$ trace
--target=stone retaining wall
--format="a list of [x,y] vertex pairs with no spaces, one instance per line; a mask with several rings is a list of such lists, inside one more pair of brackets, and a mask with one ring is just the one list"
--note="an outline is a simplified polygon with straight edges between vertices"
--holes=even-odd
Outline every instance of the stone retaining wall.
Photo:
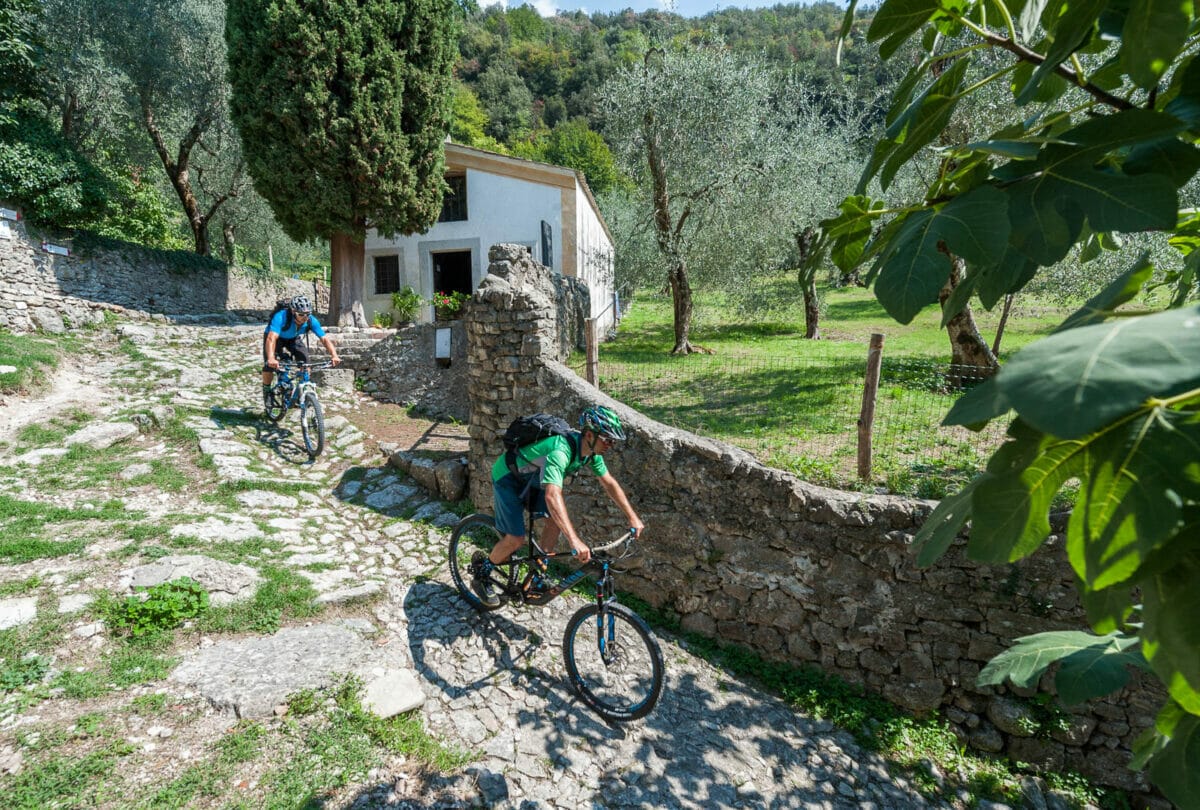
[[55,331],[102,321],[106,310],[137,318],[164,315],[170,318],[227,312],[233,321],[238,316],[262,317],[272,309],[277,299],[303,294],[311,297],[318,312],[327,312],[329,304],[328,286],[323,283],[265,276],[233,267],[224,269],[202,267],[179,269],[161,254],[129,243],[118,248],[74,249],[68,239],[50,239],[54,243],[73,248],[72,256],[53,255],[42,250],[40,238],[35,242],[22,222],[8,222],[11,239],[0,239],[0,326],[18,332],[40,329]]
[[[621,577],[621,586],[655,606],[678,613],[685,629],[747,647],[770,659],[812,665],[870,689],[915,712],[941,710],[964,741],[976,749],[1055,769],[1072,768],[1103,784],[1145,791],[1144,779],[1127,769],[1132,741],[1150,722],[1161,697],[1156,683],[1137,672],[1125,691],[1053,722],[1014,690],[975,687],[980,667],[1017,637],[1046,630],[1087,628],[1059,536],[1027,560],[1011,566],[983,566],[966,559],[962,539],[934,568],[917,569],[910,548],[913,535],[933,506],[932,502],[888,496],[868,496],[821,488],[761,464],[742,450],[653,422],[597,391],[560,363],[554,290],[546,271],[511,246],[495,246],[490,273],[467,308],[471,471],[486,470],[502,449],[500,436],[510,420],[523,412],[546,411],[572,416],[587,404],[600,403],[618,410],[631,437],[606,461],[648,527],[640,567]],[[584,538],[607,539],[623,530],[622,517],[591,476],[581,474],[566,491],[569,508]],[[479,509],[491,508],[490,476],[471,475],[470,496]]]

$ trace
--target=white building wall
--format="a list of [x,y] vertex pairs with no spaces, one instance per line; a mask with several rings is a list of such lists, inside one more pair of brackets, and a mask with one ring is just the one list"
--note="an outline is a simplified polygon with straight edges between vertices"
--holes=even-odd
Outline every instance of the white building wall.
[[615,323],[616,312],[613,306],[613,247],[611,241],[582,186],[576,186],[576,197],[577,268],[580,280],[587,284],[590,292],[592,317],[597,318],[598,334],[602,337]]
[[[374,255],[400,255],[401,286],[411,286],[424,300],[432,296],[432,268],[429,257],[431,251],[471,249],[473,253],[473,285],[477,288],[487,270],[487,251],[492,245],[503,242],[526,244],[532,249],[534,257],[545,263],[541,254],[541,221],[546,220],[553,228],[553,249],[552,266],[561,273],[562,265],[561,188],[468,168],[466,175],[468,220],[435,223],[426,233],[389,240],[382,238],[373,230],[368,231],[365,242],[365,272],[364,309],[368,322],[378,313],[391,310],[391,295],[374,295]],[[432,307],[427,307],[419,320],[432,320]]]

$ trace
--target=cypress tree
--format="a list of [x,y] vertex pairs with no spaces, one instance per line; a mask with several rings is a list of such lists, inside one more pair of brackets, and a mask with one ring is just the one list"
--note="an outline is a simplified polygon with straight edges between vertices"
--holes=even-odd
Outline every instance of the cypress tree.
[[268,201],[284,231],[297,242],[328,238],[332,250],[331,317],[338,325],[367,326],[362,305],[365,232],[373,227],[386,237],[423,232],[439,215],[444,187],[444,139],[449,120],[453,88],[451,70],[457,55],[456,41],[461,14],[455,0],[228,0],[226,24],[232,117],[241,134],[247,165],[257,191]]

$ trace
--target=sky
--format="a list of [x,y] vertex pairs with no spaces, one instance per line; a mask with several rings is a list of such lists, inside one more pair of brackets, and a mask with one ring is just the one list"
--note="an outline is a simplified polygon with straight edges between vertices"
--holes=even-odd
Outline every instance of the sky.
[[[571,11],[582,10],[587,13],[601,12],[608,13],[629,8],[639,12],[651,9],[666,9],[667,3],[660,0],[526,0],[544,16],[551,16],[556,9]],[[769,7],[788,0],[675,0],[673,11],[685,17],[699,17],[717,9],[734,7],[747,8]],[[525,0],[480,0],[480,6],[485,7],[499,3],[506,6],[513,7],[522,5]]]

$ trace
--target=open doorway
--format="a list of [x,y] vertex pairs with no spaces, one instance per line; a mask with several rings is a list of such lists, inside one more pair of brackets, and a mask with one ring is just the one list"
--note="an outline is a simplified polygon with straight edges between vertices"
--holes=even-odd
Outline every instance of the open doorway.
[[444,294],[456,303],[447,308],[435,307],[436,319],[442,321],[456,318],[461,308],[461,301],[473,293],[471,250],[464,251],[449,251],[432,253],[433,287],[435,294]]
[[473,292],[472,276],[471,250],[432,253],[434,291],[450,293],[457,292],[469,295]]

